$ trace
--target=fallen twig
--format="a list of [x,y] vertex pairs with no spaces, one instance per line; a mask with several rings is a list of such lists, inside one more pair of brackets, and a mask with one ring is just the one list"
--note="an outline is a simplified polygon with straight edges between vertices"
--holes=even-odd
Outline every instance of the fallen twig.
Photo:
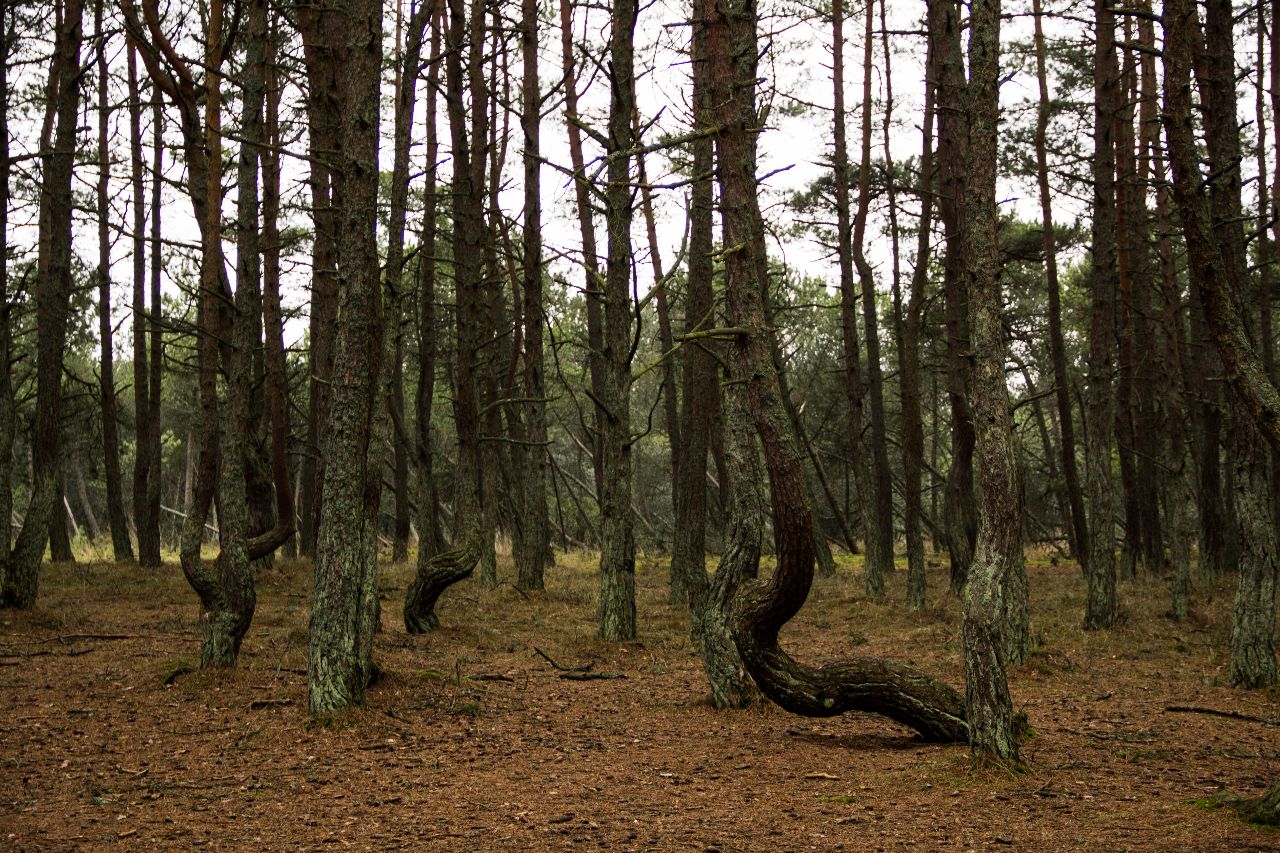
[[1193,713],[1214,716],[1243,721],[1254,722],[1272,726],[1280,725],[1280,720],[1268,719],[1235,711],[1227,711],[1197,706],[1190,706],[1172,705],[1164,707],[1166,712],[1185,713]]
[[562,666],[537,647],[532,647],[534,651],[551,665],[555,669],[562,672],[571,673],[584,673],[588,671],[592,668],[592,663],[571,667]]
[[273,707],[279,707],[293,704],[293,699],[281,698],[273,699],[269,698],[267,699],[260,699],[252,700],[249,706],[251,710],[255,710]]
[[624,679],[627,677],[625,674],[619,673],[587,672],[561,672],[560,679],[580,681],[599,680]]

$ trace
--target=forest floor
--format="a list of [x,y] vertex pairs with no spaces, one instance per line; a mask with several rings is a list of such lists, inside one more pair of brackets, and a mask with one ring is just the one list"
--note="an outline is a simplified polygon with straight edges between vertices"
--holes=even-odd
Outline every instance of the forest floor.
[[[423,637],[403,633],[399,605],[412,566],[387,566],[383,572],[383,626],[375,653],[383,674],[362,710],[320,722],[307,716],[305,691],[310,565],[285,562],[259,574],[257,615],[234,672],[194,672],[199,640],[194,597],[173,563],[158,571],[99,563],[45,567],[38,610],[0,615],[0,849],[240,849],[591,850],[1280,850],[1280,833],[1243,824],[1231,810],[1205,808],[1221,789],[1252,797],[1280,778],[1280,691],[1242,692],[1223,686],[1232,592],[1231,582],[1197,588],[1194,618],[1179,626],[1167,618],[1167,583],[1154,578],[1121,584],[1127,619],[1113,632],[1086,634],[1078,629],[1084,587],[1075,564],[1029,561],[1035,653],[1010,675],[1015,704],[1026,711],[1034,734],[1024,743],[1025,773],[974,768],[965,745],[929,745],[889,720],[858,713],[820,721],[793,716],[765,702],[736,713],[712,710],[682,608],[666,604],[666,563],[642,557],[638,570],[641,640],[620,645],[594,639],[594,563],[588,554],[569,554],[547,573],[547,592],[525,596],[506,583],[491,591],[470,580],[445,593],[439,630]],[[845,560],[837,577],[817,581],[809,602],[782,638],[792,653],[811,662],[855,653],[895,657],[962,686],[959,603],[946,595],[945,568],[930,569],[931,609],[911,615],[902,607],[904,571],[891,578],[889,604],[867,601],[857,560]],[[557,663],[625,677],[568,681],[539,652]],[[1235,718],[1169,710],[1172,705],[1238,713]]]

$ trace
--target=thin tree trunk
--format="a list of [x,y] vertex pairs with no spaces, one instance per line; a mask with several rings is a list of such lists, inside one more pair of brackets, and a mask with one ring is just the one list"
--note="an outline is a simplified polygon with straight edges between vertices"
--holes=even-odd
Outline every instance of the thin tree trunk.
[[1115,55],[1115,17],[1106,0],[1095,0],[1095,29],[1098,34],[1094,52],[1095,122],[1093,173],[1093,258],[1087,419],[1088,425],[1087,470],[1090,521],[1089,550],[1084,567],[1088,588],[1084,618],[1085,630],[1113,628],[1118,617],[1113,522],[1112,439],[1115,405],[1112,384],[1114,369],[1113,335],[1116,285],[1115,130],[1118,95],[1118,72]]
[[148,477],[147,503],[156,538],[156,549],[153,555],[141,555],[145,565],[152,565],[147,560],[155,556],[155,565],[159,564],[162,471],[161,414],[162,376],[164,355],[163,336],[163,304],[161,296],[161,285],[163,265],[162,228],[162,179],[164,144],[164,114],[161,92],[152,86],[152,138],[151,219],[150,242],[151,246],[150,283],[151,314],[150,318],[149,419],[146,439],[150,444],[150,471]]
[[536,0],[522,0],[522,113],[525,208],[522,239],[523,258],[522,279],[524,334],[524,394],[527,399],[524,409],[525,437],[529,446],[525,455],[523,524],[521,546],[514,555],[517,572],[516,587],[523,590],[541,590],[544,586],[543,570],[552,560],[547,500],[547,471],[548,439],[544,345],[544,328],[546,317],[543,293],[544,271],[541,230],[540,132],[542,100],[538,70],[539,6]]
[[[12,491],[13,449],[16,427],[16,418],[11,375],[11,309],[8,292],[8,263],[0,263],[0,524],[3,528],[0,538],[0,606],[7,604],[8,573],[12,540],[13,495]],[[11,163],[9,141],[9,59],[13,46],[13,34],[10,23],[10,0],[0,0],[0,258],[9,258],[8,210],[10,195]]]
[[[583,291],[587,314],[588,342],[587,362],[591,393],[597,401],[603,398],[605,378],[601,356],[604,346],[601,302],[602,290],[591,193],[586,172],[578,105],[577,76],[573,44],[572,0],[559,0],[566,128],[570,151],[570,160],[574,175],[575,199],[582,243],[582,260],[585,283]],[[603,425],[599,408],[594,406],[590,425],[584,424],[584,429],[591,438],[592,459],[597,496],[604,493]]]
[[845,123],[844,88],[844,0],[832,0],[833,62],[833,171],[837,217],[837,251],[840,273],[840,296],[844,377],[844,390],[847,401],[847,433],[849,464],[853,471],[856,495],[865,539],[864,566],[865,583],[868,594],[875,600],[883,596],[883,550],[873,510],[873,488],[863,435],[864,425],[863,408],[864,390],[861,378],[854,271],[850,180]]
[[857,209],[853,221],[852,254],[860,283],[867,358],[867,394],[869,401],[871,432],[870,436],[871,494],[862,496],[864,500],[870,499],[872,509],[867,530],[868,547],[865,562],[868,594],[875,600],[883,596],[884,576],[894,570],[893,555],[894,550],[891,476],[888,460],[888,447],[880,353],[874,274],[864,252],[865,233],[870,207],[870,183],[872,128],[872,94],[874,4],[867,2],[865,14],[861,143],[861,160],[859,168]]
[[119,422],[114,381],[114,356],[112,342],[111,298],[110,185],[109,123],[111,110],[108,91],[109,83],[106,56],[108,42],[103,30],[103,11],[106,0],[97,0],[95,7],[95,28],[99,42],[97,49],[98,103],[98,178],[96,190],[98,238],[98,266],[97,270],[100,356],[99,367],[99,387],[103,434],[103,456],[108,518],[111,532],[114,559],[118,562],[133,560],[133,551],[126,521],[119,454]]
[[126,48],[128,70],[133,231],[132,248],[133,272],[133,312],[132,321],[135,424],[135,461],[133,483],[134,522],[138,540],[138,558],[141,565],[154,567],[160,564],[159,518],[150,513],[150,480],[153,466],[151,434],[155,413],[151,411],[147,346],[146,281],[146,219],[140,89],[135,48],[131,42]]
[[408,436],[404,424],[404,378],[403,285],[404,243],[409,183],[410,147],[423,40],[434,0],[418,0],[406,25],[403,53],[397,57],[393,141],[393,160],[390,198],[385,287],[386,308],[384,320],[389,337],[386,396],[391,423],[394,498],[393,563],[407,560],[410,519],[408,485]]
[[[973,556],[978,524],[973,478],[974,424],[969,402],[970,383],[968,311],[962,279],[966,269],[965,248],[961,211],[966,187],[965,152],[968,136],[967,120],[963,109],[942,109],[937,116],[938,210],[945,234],[944,278],[947,390],[951,413],[950,435],[951,458],[945,486],[943,510],[950,563],[950,593],[961,595]],[[961,103],[966,82],[961,44],[960,10],[955,0],[930,0],[928,7],[928,31],[938,53],[937,100],[942,106]]]
[[602,640],[628,640],[636,638],[635,581],[635,547],[632,516],[631,423],[630,414],[632,313],[631,292],[631,229],[633,214],[630,168],[633,139],[632,113],[635,107],[633,37],[638,10],[635,0],[618,0],[612,7],[610,46],[610,101],[608,131],[606,213],[609,237],[604,292],[604,330],[601,362],[604,381],[603,394],[596,399],[602,439],[605,478],[601,495],[602,540],[600,567],[601,583],[597,633]]
[[904,521],[908,566],[906,603],[910,611],[922,610],[926,602],[926,578],[924,548],[921,525],[924,440],[920,374],[921,368],[920,347],[922,334],[924,300],[929,278],[933,201],[933,141],[936,104],[937,45],[929,39],[925,66],[927,71],[922,132],[922,151],[919,168],[918,189],[921,211],[917,227],[917,249],[904,320],[900,358],[900,391],[902,404]]
[[420,572],[427,560],[445,549],[436,514],[437,497],[434,476],[434,458],[431,435],[435,381],[436,336],[435,289],[437,262],[437,189],[436,172],[439,155],[439,146],[436,126],[437,108],[436,94],[439,86],[441,58],[440,45],[443,4],[433,4],[431,27],[431,43],[426,96],[426,137],[425,141],[427,181],[424,193],[422,231],[418,261],[418,370],[416,409],[416,445],[418,484],[417,507],[417,524],[419,535],[417,566]]
[[[1240,144],[1234,103],[1213,102],[1228,87],[1235,91],[1231,2],[1215,0],[1207,5],[1205,35],[1202,41],[1196,7],[1185,0],[1169,0],[1164,7],[1165,47],[1165,126],[1175,196],[1187,243],[1190,276],[1203,295],[1207,323],[1226,370],[1232,396],[1231,445],[1234,468],[1234,511],[1242,530],[1242,551],[1231,640],[1231,680],[1234,686],[1257,688],[1279,681],[1274,641],[1277,550],[1262,439],[1280,451],[1280,394],[1267,377],[1253,345],[1247,319],[1248,300],[1240,194]],[[1206,199],[1198,161],[1192,109],[1191,68],[1196,57],[1202,61],[1196,68],[1203,106],[1209,166],[1214,177]],[[1202,43],[1208,50],[1197,56]]]
[[1076,459],[1076,444],[1073,412],[1070,400],[1070,379],[1067,369],[1056,246],[1056,235],[1052,212],[1052,191],[1050,186],[1047,147],[1047,133],[1051,107],[1047,78],[1047,53],[1043,30],[1043,13],[1041,0],[1033,0],[1037,76],[1039,91],[1035,144],[1038,185],[1042,224],[1048,304],[1051,361],[1060,436],[1059,446],[1061,465],[1065,480],[1069,511],[1065,520],[1072,555],[1079,560],[1086,559],[1088,535],[1085,508]]

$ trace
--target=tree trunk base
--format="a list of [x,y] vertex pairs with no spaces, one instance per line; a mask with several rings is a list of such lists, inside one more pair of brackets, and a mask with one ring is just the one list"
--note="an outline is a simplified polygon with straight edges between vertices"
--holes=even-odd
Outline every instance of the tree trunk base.
[[434,610],[438,598],[447,588],[471,575],[480,560],[480,546],[476,536],[465,537],[462,546],[438,554],[420,562],[417,574],[407,590],[404,608],[404,623],[407,632],[411,634],[427,633],[439,626],[439,619]]

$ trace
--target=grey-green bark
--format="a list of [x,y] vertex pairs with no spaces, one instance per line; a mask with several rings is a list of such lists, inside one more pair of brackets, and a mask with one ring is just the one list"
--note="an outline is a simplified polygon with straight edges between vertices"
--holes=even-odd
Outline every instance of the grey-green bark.
[[323,61],[331,63],[339,88],[324,96],[334,98],[340,120],[337,151],[332,155],[339,218],[338,261],[341,274],[331,410],[324,434],[326,521],[319,533],[311,617],[308,674],[308,704],[312,714],[323,714],[361,703],[373,672],[372,643],[376,625],[377,529],[381,479],[381,450],[376,444],[379,413],[379,381],[383,351],[379,259],[375,228],[377,219],[379,109],[378,89],[382,50],[382,4],[377,0],[340,0],[324,10],[315,24]]
[[[911,668],[873,658],[842,661],[815,668],[794,661],[778,645],[778,632],[804,603],[813,578],[814,542],[803,474],[804,452],[785,409],[769,350],[762,297],[766,268],[755,177],[757,113],[754,99],[757,73],[756,10],[752,0],[716,4],[709,0],[702,7],[707,28],[707,50],[718,97],[716,147],[726,239],[726,308],[731,328],[745,330],[734,333],[727,357],[732,383],[729,405],[732,415],[751,427],[730,429],[735,448],[746,460],[762,450],[768,475],[777,568],[768,582],[745,586],[735,601],[731,627],[745,666],[766,696],[791,711],[812,716],[831,716],[855,709],[881,713],[914,728],[928,739],[944,741],[967,738],[962,701],[951,688]],[[751,575],[758,561],[765,523],[763,507],[751,489],[736,489],[730,520],[730,547],[721,563],[740,561],[740,572]]]
[[999,112],[1000,0],[973,0],[969,52],[970,78],[966,102],[970,135],[966,159],[968,183],[963,209],[966,226],[967,290],[974,362],[972,400],[976,432],[976,454],[981,498],[978,540],[964,595],[963,628],[966,707],[971,747],[976,755],[1006,760],[1018,759],[1018,745],[1005,667],[1024,658],[1028,641],[1021,527],[1021,492],[1011,409],[1005,375],[1006,348],[1001,310],[996,182]]

